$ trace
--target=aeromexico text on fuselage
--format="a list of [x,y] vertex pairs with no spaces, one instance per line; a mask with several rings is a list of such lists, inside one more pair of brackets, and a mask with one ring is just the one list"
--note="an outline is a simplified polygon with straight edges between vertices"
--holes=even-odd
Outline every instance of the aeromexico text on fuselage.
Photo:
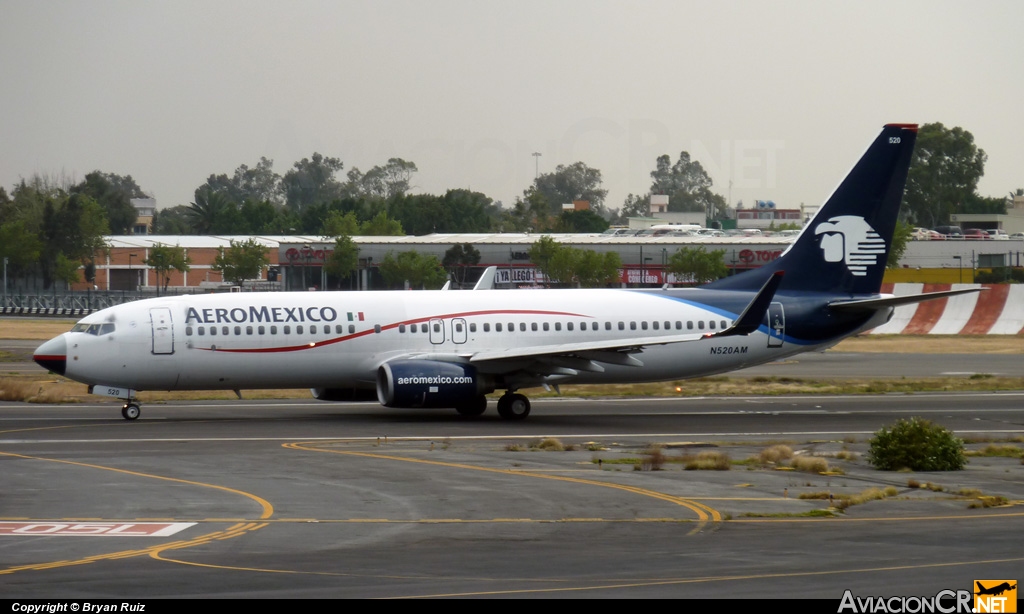
[[[230,323],[282,323],[333,322],[337,320],[339,315],[336,309],[330,306],[286,307],[251,306],[246,307],[224,308],[188,308],[185,323],[213,324]],[[364,320],[364,314],[360,312],[347,312],[348,321],[359,320]]]

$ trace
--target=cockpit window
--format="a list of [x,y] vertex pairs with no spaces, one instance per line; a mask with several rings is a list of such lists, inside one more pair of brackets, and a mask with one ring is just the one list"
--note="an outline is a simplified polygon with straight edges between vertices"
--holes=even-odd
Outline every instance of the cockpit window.
[[96,336],[106,335],[115,331],[115,324],[111,323],[105,323],[101,324],[95,323],[89,323],[79,322],[72,328],[71,332],[78,332],[90,334]]

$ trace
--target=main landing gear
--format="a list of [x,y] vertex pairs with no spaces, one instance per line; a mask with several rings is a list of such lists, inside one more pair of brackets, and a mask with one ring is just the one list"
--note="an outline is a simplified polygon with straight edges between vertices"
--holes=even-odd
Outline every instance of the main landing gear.
[[524,395],[517,393],[507,392],[499,398],[497,405],[498,412],[501,417],[507,420],[523,420],[529,415],[531,407],[528,398]]
[[132,421],[138,419],[141,413],[140,405],[133,401],[127,401],[122,408],[122,415],[125,420]]
[[[523,420],[529,415],[531,407],[528,398],[524,395],[508,391],[498,399],[497,409],[500,416],[507,420]],[[456,407],[456,411],[462,416],[471,417],[477,417],[485,413],[487,406],[487,396],[479,395],[472,400]]]

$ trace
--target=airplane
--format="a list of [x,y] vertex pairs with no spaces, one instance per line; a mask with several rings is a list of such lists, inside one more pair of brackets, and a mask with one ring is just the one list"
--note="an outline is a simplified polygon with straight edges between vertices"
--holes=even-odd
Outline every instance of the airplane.
[[122,399],[122,417],[134,421],[142,412],[135,393],[147,390],[235,390],[309,387],[316,399],[332,401],[376,400],[391,408],[452,408],[466,417],[485,413],[490,392],[505,390],[496,403],[500,417],[518,421],[530,415],[531,401],[519,390],[573,384],[668,381],[724,373],[810,351],[823,351],[845,338],[887,323],[896,306],[973,291],[957,290],[902,297],[879,294],[917,132],[917,124],[888,124],[784,254],[768,265],[695,288],[489,290],[492,269],[473,291],[246,293],[159,297],[111,307],[83,317],[70,331],[40,345],[33,360],[50,371],[89,385],[91,393]]
[[1017,584],[1010,585],[1009,582],[1004,582],[989,588],[985,588],[980,581],[975,581],[978,589],[975,595],[991,595],[998,596],[1003,594],[1004,592],[1014,590],[1017,588]]

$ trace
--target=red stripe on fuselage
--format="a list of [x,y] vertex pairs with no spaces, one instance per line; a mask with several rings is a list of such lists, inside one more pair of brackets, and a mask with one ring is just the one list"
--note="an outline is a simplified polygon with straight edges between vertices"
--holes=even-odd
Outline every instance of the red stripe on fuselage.
[[[381,326],[381,331],[394,329],[401,325],[416,324],[436,319],[445,319],[474,316],[523,314],[534,315],[553,315],[590,318],[594,316],[568,312],[531,310],[486,310],[482,311],[462,312],[443,315],[436,315],[402,321]],[[321,346],[334,344],[376,333],[374,329],[368,329],[340,337],[318,341],[311,341],[302,345],[281,347],[236,349],[212,348],[196,347],[201,350],[231,353],[263,353],[290,352],[314,349]]]

